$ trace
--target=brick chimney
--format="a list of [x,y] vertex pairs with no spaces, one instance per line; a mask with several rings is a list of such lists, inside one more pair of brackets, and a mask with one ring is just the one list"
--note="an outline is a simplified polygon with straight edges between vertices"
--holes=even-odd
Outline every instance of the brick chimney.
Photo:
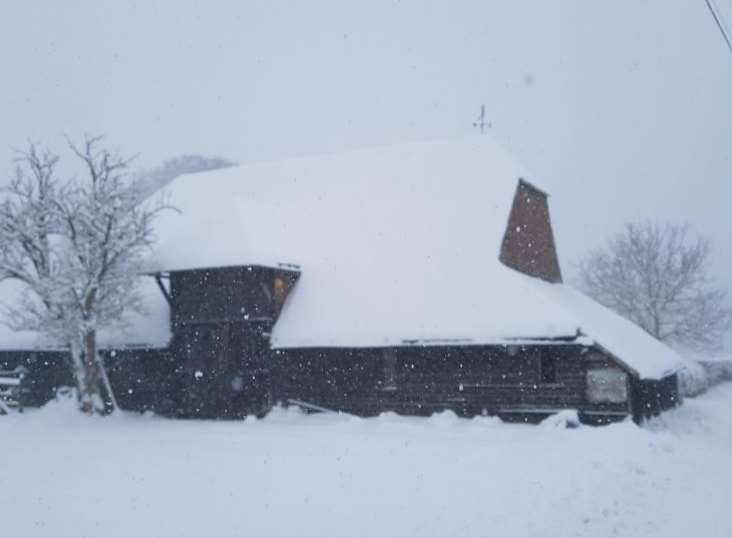
[[540,278],[551,283],[562,283],[562,278],[551,223],[548,205],[548,195],[520,177],[515,193],[507,227],[502,242],[499,260],[506,265],[527,275]]

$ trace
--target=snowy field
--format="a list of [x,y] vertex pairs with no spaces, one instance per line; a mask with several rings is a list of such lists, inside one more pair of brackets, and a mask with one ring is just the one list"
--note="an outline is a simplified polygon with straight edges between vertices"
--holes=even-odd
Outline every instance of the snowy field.
[[80,417],[65,403],[20,415],[0,417],[0,525],[2,537],[192,537],[275,536],[320,537],[365,536],[394,537],[665,537],[732,537],[732,384],[727,382],[643,429],[628,422],[603,428],[508,425],[493,419],[460,420],[446,413],[427,419],[388,416],[364,420],[345,416],[309,415],[279,410],[262,421],[228,422],[178,421],[124,414],[106,419]]

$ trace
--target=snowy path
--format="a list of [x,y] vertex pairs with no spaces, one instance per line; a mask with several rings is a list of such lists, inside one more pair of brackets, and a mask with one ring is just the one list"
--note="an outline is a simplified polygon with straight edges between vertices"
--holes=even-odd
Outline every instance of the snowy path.
[[732,531],[732,386],[728,382],[643,430],[626,423],[603,428],[553,429],[546,426],[504,425],[492,419],[460,420],[445,414],[428,419],[385,417],[365,420],[332,416],[305,416],[281,411],[262,421],[224,422],[171,421],[134,415],[87,420],[61,405],[20,416],[0,417],[0,515],[3,536],[44,537],[228,537],[232,536],[527,537],[730,537]]

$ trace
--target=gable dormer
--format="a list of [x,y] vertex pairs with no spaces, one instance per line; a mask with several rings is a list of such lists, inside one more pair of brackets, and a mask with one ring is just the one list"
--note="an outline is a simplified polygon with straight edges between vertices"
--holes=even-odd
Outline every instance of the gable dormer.
[[283,265],[276,267],[253,265],[219,267],[171,271],[169,275],[170,283],[169,299],[171,308],[171,320],[173,327],[193,323],[260,322],[272,325],[277,319],[289,294],[300,275],[299,269],[292,265]]
[[507,225],[502,242],[499,260],[506,265],[525,274],[553,283],[561,283],[562,279],[550,218],[547,194],[523,179],[519,179]]

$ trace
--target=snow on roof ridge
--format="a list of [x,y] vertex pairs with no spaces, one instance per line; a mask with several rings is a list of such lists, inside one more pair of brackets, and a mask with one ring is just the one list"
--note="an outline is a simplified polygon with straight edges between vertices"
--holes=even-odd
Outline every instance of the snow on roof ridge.
[[[275,165],[293,165],[306,162],[346,157],[399,149],[412,149],[432,145],[457,145],[471,142],[491,145],[503,152],[505,156],[518,164],[519,159],[489,132],[482,134],[466,134],[417,140],[397,141],[389,143],[380,143],[337,150],[315,152],[291,156],[256,159],[245,162],[237,162],[230,166],[223,168],[186,173],[178,176],[162,188],[175,183],[179,178],[194,175],[199,176],[240,169],[246,169],[252,167]],[[517,176],[515,180],[525,184],[543,194],[550,195],[533,179],[529,181],[526,177],[535,177],[528,172],[522,163],[521,168],[526,172],[521,176]]]
[[396,141],[385,143],[381,142],[337,150],[332,150],[318,151],[311,153],[289,156],[279,158],[275,157],[241,163],[237,163],[234,167],[245,167],[263,164],[281,163],[283,164],[312,159],[316,159],[350,155],[397,148],[402,147],[413,147],[425,145],[459,142],[462,141],[486,139],[505,149],[495,138],[490,135],[481,135],[470,134],[466,135],[458,135],[450,137],[442,137],[417,140]]
[[[302,269],[299,264],[288,262],[263,262],[253,261],[234,264],[205,266],[190,268],[202,271],[214,271],[230,269],[247,268],[277,269],[278,270],[294,272],[300,272]],[[188,269],[174,269],[170,270],[158,269],[144,270],[141,274],[145,276],[152,276],[190,270]]]

